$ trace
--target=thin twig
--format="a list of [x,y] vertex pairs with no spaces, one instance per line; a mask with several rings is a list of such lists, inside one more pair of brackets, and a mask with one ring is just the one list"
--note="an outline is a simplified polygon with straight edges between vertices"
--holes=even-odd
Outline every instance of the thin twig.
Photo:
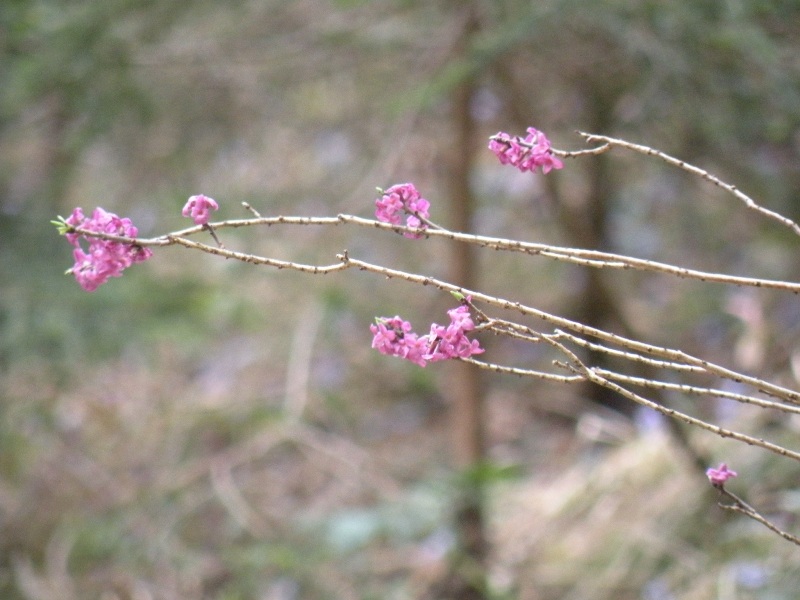
[[252,264],[256,264],[274,267],[278,269],[287,269],[314,274],[323,274],[343,270],[349,267],[342,262],[335,264],[322,266],[299,263],[270,258],[214,247],[180,237],[169,236],[170,242],[192,249],[198,250],[219,256]]
[[774,220],[793,230],[795,234],[800,235],[800,226],[794,221],[778,213],[760,206],[750,197],[739,190],[736,186],[726,183],[705,170],[685,162],[660,151],[644,145],[636,144],[622,140],[605,136],[583,132],[577,132],[590,143],[598,143],[625,148],[649,156],[655,156],[666,162],[701,178],[729,192],[751,209],[766,217]]
[[242,203],[241,203],[244,208],[250,212],[257,218],[261,218],[262,216],[259,212],[248,203],[243,201]]
[[471,358],[461,358],[460,360],[480,368],[502,374],[519,376],[520,377],[527,377],[560,383],[573,383],[585,381],[585,377],[578,375],[560,375],[540,371],[510,367],[493,363],[489,363]]
[[573,352],[552,336],[547,336],[542,339],[558,350],[567,358],[567,363],[559,363],[565,368],[575,373],[583,376],[591,382],[611,390],[641,405],[654,410],[666,416],[714,433],[724,438],[730,438],[754,446],[759,447],[784,457],[800,461],[800,453],[759,438],[717,426],[677,410],[663,406],[629,390],[601,375],[599,370],[585,365]]
[[204,230],[208,231],[216,243],[218,247],[224,249],[225,247],[219,239],[213,226],[209,224],[202,225]]
[[[732,285],[782,290],[800,294],[800,283],[763,279],[707,272],[608,252],[562,247],[547,244],[527,242],[494,237],[460,233],[442,229],[424,231],[426,237],[439,237],[496,250],[510,251],[542,256],[587,267],[621,270],[631,269],[669,274],[681,278]],[[416,228],[408,228],[350,215],[341,214],[338,218],[343,222],[380,229],[385,229],[400,232],[417,232]]]
[[800,406],[790,405],[761,399],[746,395],[713,388],[661,381],[642,377],[631,376],[608,370],[595,368],[597,374],[612,380],[653,389],[674,391],[683,393],[688,395],[709,396],[716,398],[723,398],[768,409],[772,409],[795,414],[800,414]]
[[726,489],[722,485],[718,485],[717,488],[722,496],[726,497],[733,501],[733,504],[726,504],[719,501],[718,506],[723,509],[742,514],[750,518],[763,525],[786,540],[796,545],[800,546],[800,538],[789,533],[781,529],[776,525],[767,519],[751,506],[736,495]]
[[601,386],[616,392],[640,405],[650,408],[666,416],[710,432],[724,438],[728,438],[770,451],[778,455],[800,461],[800,453],[759,438],[724,428],[691,416],[677,410],[660,405],[615,383],[600,375],[593,369],[585,367],[577,371],[586,375],[589,380]]
[[668,361],[650,358],[636,353],[614,349],[604,345],[590,342],[560,329],[556,329],[554,333],[556,336],[565,338],[578,345],[592,351],[599,352],[631,361],[644,364],[658,368],[680,371],[699,373],[706,373],[705,369],[696,365],[690,365],[672,361]]
[[576,158],[589,155],[590,156],[594,156],[602,154],[608,151],[613,147],[607,143],[595,148],[573,151],[567,151],[551,148],[551,152],[555,155],[564,158]]

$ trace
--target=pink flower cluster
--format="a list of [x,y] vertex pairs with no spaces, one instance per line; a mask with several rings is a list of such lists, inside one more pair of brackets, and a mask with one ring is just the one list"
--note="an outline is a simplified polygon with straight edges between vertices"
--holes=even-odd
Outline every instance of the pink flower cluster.
[[553,155],[550,142],[544,133],[529,126],[527,130],[528,135],[523,138],[519,136],[512,136],[503,132],[499,132],[490,138],[489,149],[496,154],[502,164],[511,164],[523,172],[528,171],[534,172],[538,167],[542,168],[543,173],[547,174],[550,170],[563,168],[563,163]]
[[[102,239],[73,232],[66,234],[66,238],[75,248],[73,252],[75,264],[68,272],[72,273],[83,289],[90,292],[96,289],[111,277],[119,277],[125,269],[135,263],[144,261],[152,256],[152,251],[141,246]],[[64,221],[68,226],[94,232],[133,238],[137,236],[138,231],[129,218],[122,218],[99,207],[93,211],[91,218],[86,218],[81,208],[76,208],[70,216]],[[79,242],[83,237],[88,243],[88,250],[84,251]]]
[[734,471],[729,469],[726,463],[721,463],[718,468],[711,468],[707,469],[706,474],[711,484],[717,487],[723,486],[727,480],[736,477],[738,474]]
[[376,324],[370,326],[373,336],[372,347],[385,355],[403,358],[423,367],[427,364],[425,357],[431,342],[424,336],[420,337],[412,331],[412,325],[400,317],[396,316],[391,318],[386,317],[376,318]]
[[196,225],[204,225],[208,223],[211,211],[216,211],[219,207],[217,202],[213,199],[201,194],[199,195],[194,195],[189,198],[182,211],[183,217],[191,217]]
[[470,341],[464,333],[472,330],[476,327],[470,315],[468,304],[463,304],[458,307],[447,311],[451,321],[448,327],[432,324],[429,336],[431,343],[428,354],[426,358],[432,362],[458,357],[465,358],[475,354],[479,354],[484,352],[477,340]]
[[[401,224],[403,213],[407,214],[405,226],[424,229],[428,226],[422,221],[428,219],[430,203],[423,198],[412,183],[396,184],[384,191],[382,196],[375,201],[376,210],[375,215],[379,221],[397,225]],[[415,239],[422,238],[422,234],[407,232],[402,235],[408,238]]]
[[465,333],[474,329],[475,327],[469,312],[469,297],[466,303],[448,311],[451,322],[446,327],[433,323],[429,335],[419,336],[413,332],[411,324],[398,316],[390,318],[384,317],[376,319],[376,324],[370,326],[373,336],[372,347],[383,354],[403,358],[423,367],[429,362],[434,362],[458,357],[465,358],[485,352],[477,340],[469,340]]

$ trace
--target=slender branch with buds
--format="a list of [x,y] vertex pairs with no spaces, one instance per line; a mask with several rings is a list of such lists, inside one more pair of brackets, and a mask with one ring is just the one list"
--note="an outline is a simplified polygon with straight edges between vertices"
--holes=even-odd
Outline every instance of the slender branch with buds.
[[[800,414],[800,392],[726,367],[678,349],[655,345],[591,326],[522,303],[462,287],[434,277],[364,261],[344,250],[329,264],[307,264],[229,249],[219,240],[227,229],[250,227],[302,226],[369,228],[410,238],[441,238],[490,250],[520,253],[595,269],[634,270],[708,283],[800,293],[800,283],[704,271],[613,253],[451,231],[430,221],[429,205],[412,184],[400,184],[379,192],[375,220],[344,213],[330,217],[264,216],[247,203],[244,207],[253,217],[209,222],[209,213],[219,207],[214,200],[202,195],[190,197],[183,214],[194,219],[194,226],[151,238],[142,238],[131,222],[98,208],[88,219],[79,208],[68,218],[54,222],[74,247],[75,265],[70,271],[89,292],[134,263],[149,259],[154,248],[176,246],[242,262],[315,275],[355,270],[448,292],[460,301],[460,307],[448,311],[450,326],[431,325],[431,333],[418,337],[406,320],[382,317],[373,326],[373,346],[385,354],[399,356],[422,366],[443,359],[461,360],[498,373],[565,384],[588,382],[612,391],[637,404],[698,429],[799,461],[800,451],[750,434],[725,428],[658,402],[659,392],[670,391],[696,398],[721,398],[789,414]],[[560,169],[564,165],[558,158],[590,157],[617,148],[655,157],[728,191],[757,214],[782,224],[800,235],[800,227],[793,221],[763,207],[737,189],[704,170],[651,148],[596,134],[580,133],[588,142],[601,144],[593,149],[570,151],[553,150],[544,134],[530,127],[525,138],[500,133],[491,138],[490,148],[502,162],[530,172]],[[484,351],[473,335],[486,332],[548,347],[555,356],[549,369],[504,365],[473,358]],[[733,472],[710,470],[723,479],[711,480],[734,504],[721,505],[755,519],[788,540],[798,544],[796,537],[781,531],[721,485]],[[625,366],[613,369],[596,367],[578,356],[584,351],[611,356]],[[216,244],[207,244],[195,238],[204,232],[211,234]],[[736,393],[722,388],[721,381],[739,384]],[[508,313],[525,322],[507,318]],[[89,243],[89,253],[80,245]],[[542,324],[537,329],[530,322]]]

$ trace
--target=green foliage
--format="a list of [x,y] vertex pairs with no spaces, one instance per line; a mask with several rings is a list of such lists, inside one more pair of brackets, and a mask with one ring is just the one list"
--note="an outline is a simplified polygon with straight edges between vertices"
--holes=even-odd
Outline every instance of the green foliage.
[[460,474],[459,480],[462,485],[484,489],[493,484],[511,481],[518,480],[523,476],[524,471],[521,465],[502,465],[489,461],[483,461],[483,462],[470,466],[467,470]]

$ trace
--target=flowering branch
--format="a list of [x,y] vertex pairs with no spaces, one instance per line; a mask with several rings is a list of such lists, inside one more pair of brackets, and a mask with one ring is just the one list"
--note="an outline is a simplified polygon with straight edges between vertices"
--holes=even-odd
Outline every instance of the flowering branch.
[[[655,261],[600,251],[570,248],[540,243],[526,242],[504,238],[454,232],[437,225],[432,228],[423,229],[419,227],[388,223],[347,214],[340,214],[335,217],[313,217],[283,216],[228,220],[210,223],[214,230],[258,226],[286,225],[323,226],[347,224],[396,232],[407,237],[424,235],[424,237],[438,237],[494,250],[524,253],[594,268],[622,270],[632,269],[673,275],[680,278],[731,285],[769,289],[800,293],[800,283],[760,278],[744,277],[696,270]],[[80,235],[147,247],[172,245],[179,238],[194,235],[206,230],[204,226],[197,226],[153,238],[136,238],[89,230],[78,227],[69,230]]]
[[[800,452],[752,435],[724,428],[653,400],[634,390],[679,392],[692,397],[723,398],[789,414],[800,414],[800,392],[733,370],[678,349],[654,345],[580,323],[522,303],[472,290],[424,274],[412,273],[360,260],[345,250],[336,255],[336,262],[325,265],[299,263],[227,249],[218,237],[229,228],[287,225],[365,227],[398,234],[413,240],[438,237],[491,250],[516,252],[597,269],[638,270],[698,281],[800,293],[800,283],[706,272],[644,259],[590,249],[581,249],[451,231],[430,220],[430,204],[410,182],[378,190],[374,219],[341,213],[334,217],[263,216],[246,202],[242,204],[254,217],[210,222],[211,213],[219,209],[217,201],[202,194],[189,197],[182,214],[193,220],[194,226],[151,238],[140,238],[131,221],[98,208],[87,218],[79,207],[68,217],[53,222],[73,247],[74,266],[69,271],[83,288],[90,292],[134,264],[152,258],[154,248],[175,245],[233,260],[318,275],[354,269],[450,293],[459,303],[448,311],[448,325],[432,324],[428,332],[420,336],[402,316],[378,317],[370,327],[373,347],[384,354],[399,357],[423,367],[440,360],[460,360],[494,372],[565,384],[588,382],[609,389],[633,402],[688,425],[799,461]],[[600,135],[580,133],[588,142],[601,144],[594,148],[576,151],[554,150],[544,133],[529,127],[525,137],[500,132],[490,138],[489,149],[504,163],[525,172],[545,173],[563,168],[562,158],[593,156],[620,147],[660,159],[712,183],[734,195],[750,209],[789,228],[800,236],[800,227],[794,221],[762,207],[736,188],[699,168],[651,148]],[[485,351],[476,337],[486,332],[548,347],[555,356],[551,363],[553,371],[499,364],[474,358]],[[720,506],[749,516],[795,544],[800,540],[776,527],[739,498],[724,489],[725,481],[736,474],[724,465],[708,472],[709,480],[733,503]],[[645,377],[591,365],[577,356],[583,350],[615,357],[628,366],[666,374]],[[481,306],[512,313],[544,324],[551,331],[540,331],[528,325],[486,313]],[[702,378],[729,381],[753,390],[732,392],[709,384]],[[208,231],[216,246],[190,238]],[[684,379],[678,382],[668,380],[677,376]]]
[[737,477],[737,473],[729,469],[727,465],[724,463],[717,468],[709,468],[706,473],[710,482],[719,492],[721,497],[727,498],[731,503],[718,502],[718,506],[723,509],[742,514],[763,525],[786,540],[796,545],[800,546],[800,538],[789,533],[781,529],[776,525],[767,519],[754,508],[739,497],[725,488],[725,484],[729,479]]
[[[726,368],[678,350],[648,344],[588,326],[523,304],[484,294],[476,290],[465,290],[458,286],[427,276],[409,273],[354,259],[346,252],[336,255],[340,262],[328,265],[315,265],[299,263],[230,250],[191,240],[183,236],[199,233],[203,227],[197,227],[154,238],[135,238],[98,232],[78,227],[68,230],[76,234],[138,247],[178,245],[234,260],[315,274],[331,273],[352,267],[382,275],[388,278],[396,278],[426,286],[432,286],[444,291],[461,293],[486,304],[536,318],[561,328],[633,351],[633,353],[622,353],[618,350],[595,345],[585,340],[573,340],[593,350],[599,349],[641,362],[649,362],[659,365],[672,364],[671,368],[716,375],[728,380],[749,385],[763,393],[793,404],[800,404],[800,393]],[[345,215],[327,218],[281,217],[226,221],[212,224],[216,228],[285,224],[332,225],[349,222],[381,229],[404,231],[416,231],[416,229]],[[427,230],[426,235],[445,234],[455,239],[463,237],[452,232]]]

